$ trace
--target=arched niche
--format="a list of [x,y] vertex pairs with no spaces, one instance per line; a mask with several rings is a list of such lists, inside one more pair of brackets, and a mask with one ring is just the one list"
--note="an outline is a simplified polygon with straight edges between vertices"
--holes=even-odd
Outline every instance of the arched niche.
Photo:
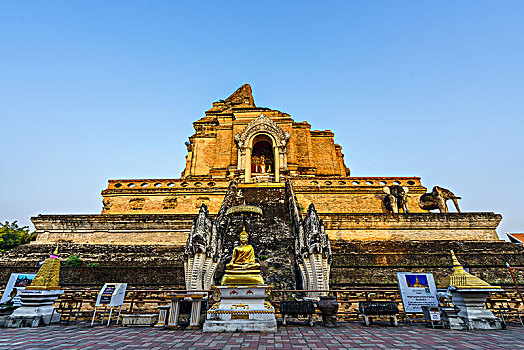
[[[252,165],[253,150],[257,151],[257,145],[261,146],[267,144],[271,147],[273,158],[271,164],[273,168],[272,171],[276,182],[280,181],[280,171],[287,169],[287,152],[286,148],[287,142],[290,136],[288,132],[283,132],[281,128],[273,121],[263,114],[262,114],[247,125],[240,134],[235,134],[235,140],[238,146],[238,170],[244,170],[245,178],[245,182],[251,182],[252,178],[253,164]],[[257,167],[257,171],[262,170]]]
[[275,176],[275,171],[278,167],[278,157],[275,157],[275,143],[273,138],[263,133],[255,135],[251,140],[251,176],[259,175],[266,176],[264,175]]

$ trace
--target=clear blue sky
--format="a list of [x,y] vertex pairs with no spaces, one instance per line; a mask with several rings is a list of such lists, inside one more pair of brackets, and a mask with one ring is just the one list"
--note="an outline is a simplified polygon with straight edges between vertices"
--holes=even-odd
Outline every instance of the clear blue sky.
[[354,176],[420,176],[425,187],[441,185],[462,196],[463,211],[494,211],[504,216],[499,232],[524,232],[523,197],[524,151],[524,1],[260,1],[4,1],[0,3],[0,52],[1,184],[0,219],[29,224],[29,218],[40,213],[100,213],[102,191],[110,178],[179,178],[186,153],[184,142],[193,132],[192,125],[214,101],[225,98],[243,83],[251,83],[256,104],[289,112],[296,121],[308,121],[314,129],[331,129],[345,154],[346,163]]

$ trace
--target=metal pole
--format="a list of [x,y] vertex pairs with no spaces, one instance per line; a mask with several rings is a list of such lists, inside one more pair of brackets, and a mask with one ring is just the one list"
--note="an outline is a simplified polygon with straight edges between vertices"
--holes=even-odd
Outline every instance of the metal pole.
[[120,305],[119,312],[117,318],[116,324],[118,324],[121,313],[122,305]]
[[110,324],[110,322],[113,310],[113,306],[111,306],[109,315],[108,320],[107,326],[111,325]]
[[95,310],[94,311],[92,320],[91,325],[92,328],[94,322],[97,309],[96,305],[95,307]]
[[135,297],[135,293],[137,292],[133,291],[133,294],[130,307],[129,312],[132,313],[134,304]]
[[101,322],[100,324],[103,324],[104,322],[106,312],[107,306],[106,304],[104,307],[104,310]]
[[518,284],[511,267],[508,262],[506,264],[508,268],[515,285],[518,293],[520,297],[524,304],[524,299],[523,295],[520,290]]

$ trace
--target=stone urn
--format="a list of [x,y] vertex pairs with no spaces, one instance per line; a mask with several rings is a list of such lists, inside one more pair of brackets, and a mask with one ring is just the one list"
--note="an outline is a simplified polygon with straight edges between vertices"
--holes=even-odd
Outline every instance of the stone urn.
[[321,312],[322,315],[323,325],[327,327],[337,327],[337,313],[339,305],[336,297],[330,296],[320,296],[320,300],[318,303],[318,308]]

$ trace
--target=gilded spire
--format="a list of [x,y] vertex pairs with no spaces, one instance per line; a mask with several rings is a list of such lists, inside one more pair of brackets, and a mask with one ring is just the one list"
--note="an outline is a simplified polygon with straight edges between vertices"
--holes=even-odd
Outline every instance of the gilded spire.
[[443,279],[439,285],[439,288],[447,288],[448,286],[452,286],[460,290],[461,289],[502,289],[498,286],[492,286],[488,283],[477,277],[472,275],[466,271],[458,260],[453,251],[454,250],[450,250],[453,264],[453,271],[451,275]]
[[57,255],[58,253],[58,245],[57,247],[51,256],[45,260],[43,264],[40,268],[32,282],[25,290],[56,290],[60,289],[59,283],[59,279],[60,261]]

